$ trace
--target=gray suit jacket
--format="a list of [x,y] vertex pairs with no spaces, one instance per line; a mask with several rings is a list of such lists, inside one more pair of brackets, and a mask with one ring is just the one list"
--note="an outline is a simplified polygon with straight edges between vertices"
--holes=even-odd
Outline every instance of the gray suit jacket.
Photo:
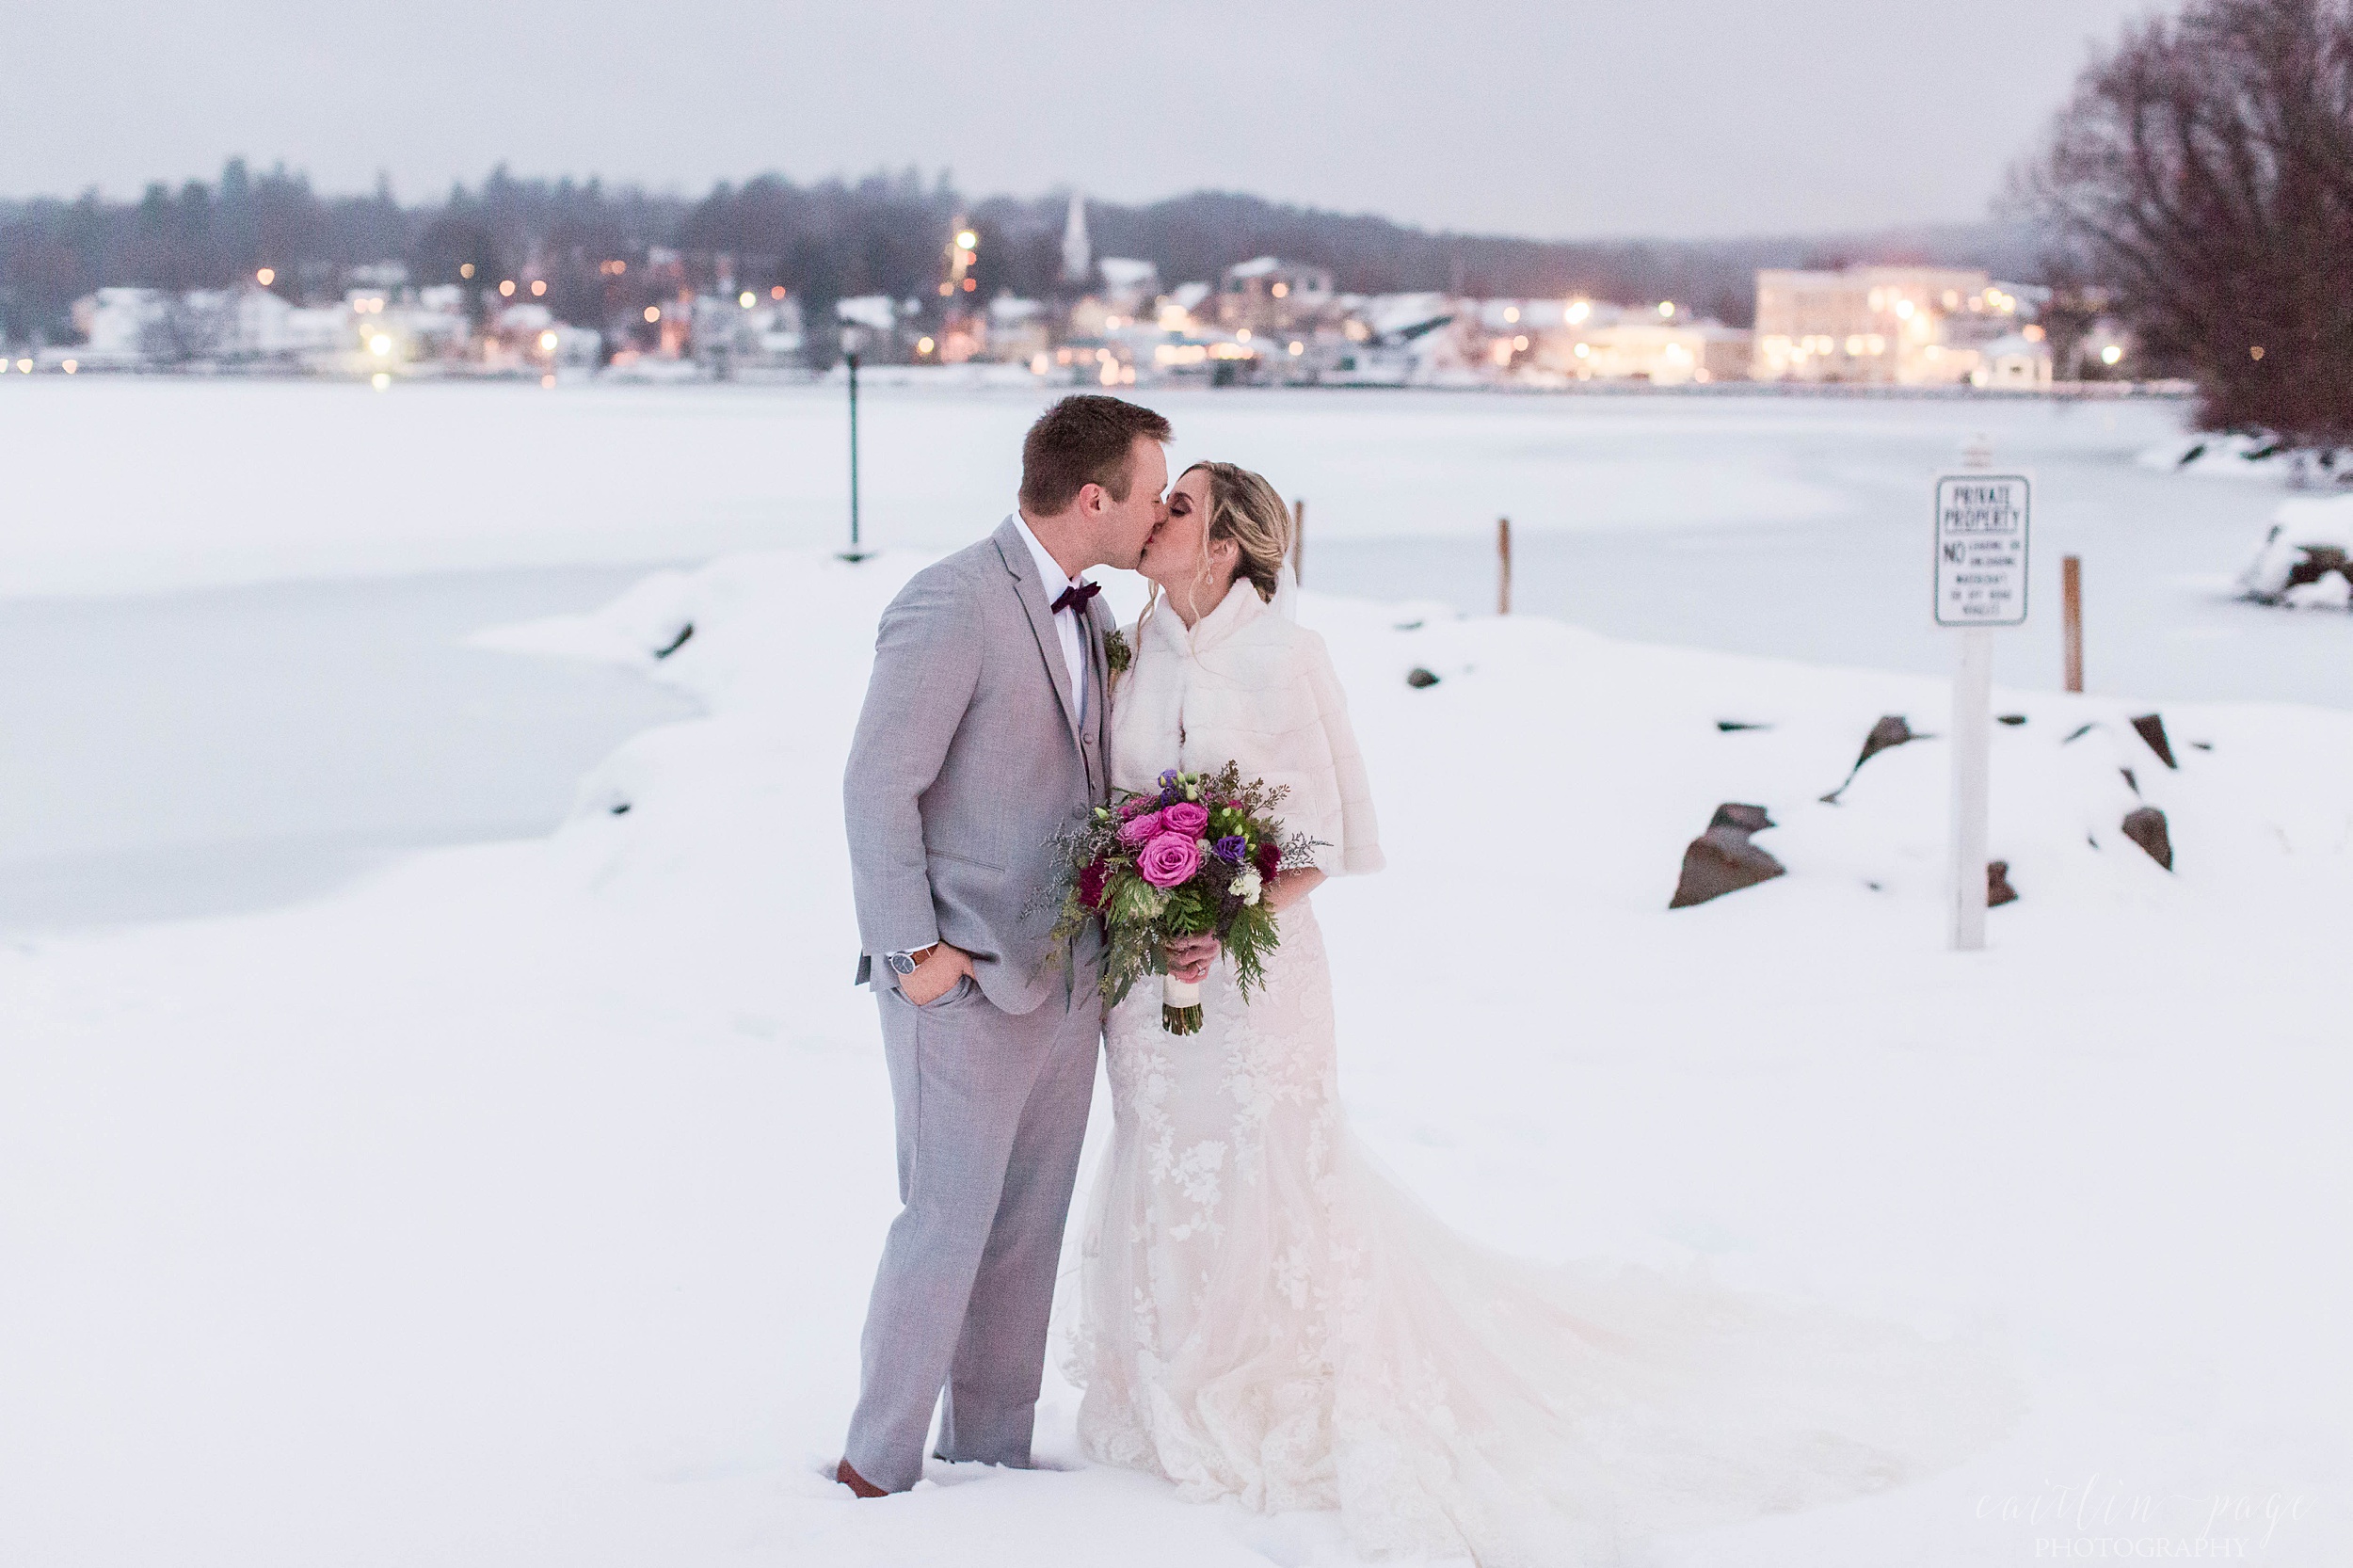
[[[1035,564],[1010,517],[990,536],[916,574],[882,615],[872,676],[844,776],[845,812],[862,952],[856,980],[880,986],[896,981],[881,955],[945,941],[972,954],[982,994],[1005,1013],[1027,1014],[1067,982],[1045,962],[1053,909],[1026,910],[1055,873],[1048,840],[1108,797],[1109,727],[1104,637],[1112,620],[1098,597],[1085,607],[1090,690],[1084,727]],[[1091,968],[1091,947],[1078,960]]]

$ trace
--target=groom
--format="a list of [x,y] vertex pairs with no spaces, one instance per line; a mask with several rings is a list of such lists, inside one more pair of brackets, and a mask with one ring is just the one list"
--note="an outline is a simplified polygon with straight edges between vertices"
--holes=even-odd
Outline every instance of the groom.
[[[1027,1466],[1056,1270],[1093,1087],[1102,1020],[1095,938],[1080,940],[1064,972],[1048,968],[1045,937],[1056,916],[1035,898],[1053,877],[1048,840],[1109,795],[1108,611],[1078,574],[1093,566],[1133,567],[1162,509],[1171,426],[1159,413],[1106,395],[1072,395],[1047,410],[1026,436],[1018,509],[986,537],[917,574],[886,610],[843,787],[861,949],[857,979],[875,989],[895,1111],[901,1212],[888,1231],[863,1334],[861,1392],[836,1479],[864,1497],[908,1490],[920,1478],[935,1406],[941,1406],[938,1457]],[[1186,974],[1206,970],[1213,939],[1170,952]]]

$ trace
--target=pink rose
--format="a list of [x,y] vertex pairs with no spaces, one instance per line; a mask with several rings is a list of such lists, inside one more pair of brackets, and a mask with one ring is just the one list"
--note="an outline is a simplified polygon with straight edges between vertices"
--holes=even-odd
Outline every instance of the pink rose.
[[1197,838],[1207,829],[1209,814],[1206,808],[1194,802],[1181,801],[1171,805],[1160,814],[1165,831],[1183,835],[1190,838]]
[[1191,835],[1164,831],[1144,846],[1137,858],[1138,872],[1149,885],[1163,888],[1176,887],[1189,880],[1199,868],[1200,856],[1196,840]]
[[1130,849],[1136,849],[1163,832],[1162,814],[1155,811],[1141,816],[1133,817],[1119,827],[1117,836],[1121,843]]

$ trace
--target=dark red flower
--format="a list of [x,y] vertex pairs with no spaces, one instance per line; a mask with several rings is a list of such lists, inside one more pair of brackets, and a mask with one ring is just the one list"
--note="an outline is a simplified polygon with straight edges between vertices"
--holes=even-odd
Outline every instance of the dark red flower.
[[1271,842],[1260,842],[1255,854],[1254,862],[1263,880],[1273,881],[1279,872],[1281,856],[1280,849]]
[[1080,872],[1077,888],[1081,904],[1090,910],[1099,910],[1102,905],[1103,893],[1111,870],[1107,859],[1098,857]]

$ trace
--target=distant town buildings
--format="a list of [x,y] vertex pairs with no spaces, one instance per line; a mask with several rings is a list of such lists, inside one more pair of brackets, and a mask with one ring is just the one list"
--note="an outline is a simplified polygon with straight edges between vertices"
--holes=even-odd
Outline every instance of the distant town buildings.
[[760,278],[772,261],[655,248],[629,257],[534,258],[513,276],[493,278],[464,263],[459,280],[415,285],[396,262],[343,272],[340,297],[303,297],[266,267],[234,289],[175,294],[142,288],[101,288],[73,308],[81,343],[11,354],[7,369],[243,371],[397,378],[421,376],[610,376],[648,380],[777,378],[808,376],[845,349],[869,365],[983,366],[1059,384],[1121,387],[1160,381],[1347,386],[1630,384],[1692,389],[1749,381],[2040,392],[2060,379],[2129,375],[2130,343],[2097,300],[2068,300],[2067,363],[2056,364],[2041,316],[2048,293],[1964,267],[1883,266],[1758,272],[1753,328],[1711,319],[1682,300],[1612,301],[1579,294],[1509,298],[1435,292],[1369,296],[1338,292],[1329,268],[1277,255],[1252,257],[1209,279],[1166,280],[1149,259],[1096,255],[1082,199],[1072,198],[1064,228],[1056,286],[1046,298],[990,288],[984,231],[960,217],[941,248],[937,286],[904,299],[872,293],[826,302],[813,323],[798,295]]
[[[1766,270],[1757,274],[1753,376],[1758,379],[1924,386],[1950,385],[2047,386],[2052,376],[2041,328],[2032,322],[2033,307],[2046,291],[1996,283],[1982,270],[1936,267],[1865,266],[1835,271]],[[2039,369],[2025,364],[2039,353],[2042,361]],[[2002,344],[2000,366],[1992,351]]]

